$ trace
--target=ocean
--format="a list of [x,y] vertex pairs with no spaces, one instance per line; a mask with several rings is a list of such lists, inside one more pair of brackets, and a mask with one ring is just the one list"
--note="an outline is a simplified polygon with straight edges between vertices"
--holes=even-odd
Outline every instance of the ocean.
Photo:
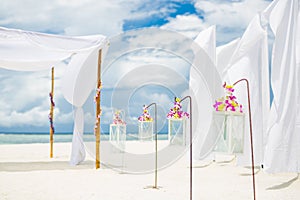
[[[49,143],[50,138],[49,133],[0,133],[0,145],[7,144],[23,144],[42,143]],[[68,142],[72,142],[72,137],[73,137],[72,133],[55,133],[54,136],[54,142],[57,143]],[[95,141],[95,137],[93,133],[87,133],[83,136],[84,141]],[[126,140],[136,140],[138,139],[137,134],[126,134]],[[161,140],[165,140],[168,138],[166,133],[162,133],[164,134],[158,134],[158,139]],[[109,135],[108,133],[106,134],[101,134],[101,141],[109,140]]]

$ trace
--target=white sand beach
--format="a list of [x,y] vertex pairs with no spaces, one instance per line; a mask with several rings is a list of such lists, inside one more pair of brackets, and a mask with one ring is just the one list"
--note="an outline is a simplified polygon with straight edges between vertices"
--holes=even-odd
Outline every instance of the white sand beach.
[[[142,200],[165,199],[180,200],[189,199],[189,177],[188,158],[185,156],[169,167],[158,172],[158,183],[159,189],[144,189],[148,186],[154,186],[154,173],[137,175],[117,172],[118,171],[103,167],[96,170],[92,156],[87,155],[86,161],[77,166],[69,166],[69,157],[71,150],[71,143],[56,143],[54,146],[54,158],[49,159],[49,144],[29,144],[7,145],[0,145],[0,200],[22,200],[26,199],[35,200],[64,200],[68,199],[77,200]],[[212,163],[198,162],[194,163],[193,174],[193,199],[214,200],[241,200],[253,199],[251,172],[250,168],[236,167],[235,160],[228,162],[223,162],[218,161]],[[300,180],[296,174],[267,174],[261,170],[257,170],[256,178],[257,194],[257,200],[296,200],[300,199]]]

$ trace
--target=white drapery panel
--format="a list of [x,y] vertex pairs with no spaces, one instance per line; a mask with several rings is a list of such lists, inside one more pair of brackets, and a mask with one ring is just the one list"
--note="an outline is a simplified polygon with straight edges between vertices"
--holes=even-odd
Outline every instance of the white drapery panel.
[[106,39],[103,35],[91,36],[75,37],[63,36],[33,32],[14,29],[9,29],[0,27],[0,67],[12,70],[25,71],[38,71],[52,68],[56,64],[76,54],[83,52],[90,51],[95,48],[100,48],[106,43]]
[[216,62],[216,27],[214,26],[212,26],[200,32],[196,38],[194,40],[207,54],[213,63],[214,65]]
[[84,113],[82,108],[80,107],[74,109],[74,126],[72,142],[72,148],[70,160],[70,164],[72,165],[76,165],[84,161],[86,155],[84,143],[83,139],[84,125]]
[[[267,34],[266,30],[260,26],[260,15],[256,15],[249,24],[240,41],[237,48],[231,58],[228,65],[223,72],[223,80],[231,84],[232,84],[240,79],[245,78],[249,81],[252,118],[253,132],[253,140],[255,160],[255,165],[259,165],[262,163],[263,155],[263,146],[264,130],[266,126],[265,121],[266,123],[269,107],[269,96],[268,73],[268,57]],[[245,82],[242,82],[235,86],[235,96],[237,97],[237,101],[243,105],[243,110],[246,114],[245,126],[244,149],[244,154],[238,156],[238,164],[243,165],[251,165],[250,137],[248,112],[247,91]]]
[[265,150],[264,162],[265,170],[272,173],[279,172],[300,172],[300,129],[298,125],[296,127],[297,117],[297,111],[299,113],[299,103],[297,98],[299,95],[299,84],[297,72],[298,70],[296,66],[296,57],[299,57],[299,51],[296,53],[296,38],[299,37],[299,31],[297,34],[297,28],[299,12],[299,0],[275,0],[270,5],[263,13],[264,17],[268,20],[275,37],[273,48],[271,79],[271,84],[274,96],[271,108],[268,126],[268,138]]
[[[194,41],[208,56],[210,59],[210,64],[207,64],[208,68],[205,69],[212,71],[206,74],[202,74],[198,72],[204,72],[204,70],[198,69],[199,64],[196,63],[206,61],[206,57],[201,58],[196,52],[196,57],[194,61],[194,65],[190,71],[190,80],[189,85],[194,103],[193,105],[206,105],[199,108],[200,113],[193,113],[193,123],[198,125],[195,131],[196,138],[194,142],[193,150],[194,154],[194,159],[201,160],[208,156],[215,146],[218,136],[219,132],[212,132],[210,127],[211,123],[214,99],[215,99],[223,94],[221,79],[215,65],[216,61],[216,38],[215,25],[200,32]],[[207,112],[207,115],[203,114]],[[210,77],[206,77],[209,75]]]
[[76,107],[74,126],[71,164],[77,164],[83,160],[85,153],[82,135],[83,131],[84,114],[81,107],[87,99],[90,93],[96,86],[98,59],[99,50],[104,48],[106,53],[108,46],[108,42],[105,36],[101,35],[83,36],[75,37],[47,34],[0,27],[0,67],[12,70],[23,71],[33,71],[46,70],[57,66],[58,63],[64,61],[67,63],[67,68],[62,81],[62,92],[67,101]]
[[219,73],[222,78],[224,79],[224,77],[222,77],[223,73],[223,72],[228,65],[233,54],[237,48],[239,44],[240,38],[238,38],[224,45],[220,46],[219,45],[216,49],[216,66]]

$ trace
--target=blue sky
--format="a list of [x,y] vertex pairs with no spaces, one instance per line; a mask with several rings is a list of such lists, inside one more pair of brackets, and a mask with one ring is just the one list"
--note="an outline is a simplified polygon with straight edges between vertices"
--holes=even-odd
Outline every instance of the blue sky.
[[[0,26],[11,28],[66,35],[82,35],[101,34],[111,37],[129,30],[147,27],[157,27],[178,32],[194,40],[199,32],[212,25],[216,25],[217,35],[217,45],[221,45],[241,36],[248,24],[255,14],[263,10],[271,2],[266,0],[163,0],[159,1],[147,0],[46,0],[39,1],[32,0],[1,0],[0,9]],[[38,72],[17,72],[0,69],[0,132],[47,132],[49,124],[48,119],[49,100],[48,95],[50,87],[50,72],[46,71]],[[63,99],[59,86],[63,70],[57,70],[56,75],[56,96],[55,126],[57,132],[71,132],[73,123],[72,118],[72,106]],[[153,89],[162,101],[168,101],[157,90]],[[92,114],[86,116],[88,122],[94,121]],[[104,107],[104,112],[110,113],[109,108]]]

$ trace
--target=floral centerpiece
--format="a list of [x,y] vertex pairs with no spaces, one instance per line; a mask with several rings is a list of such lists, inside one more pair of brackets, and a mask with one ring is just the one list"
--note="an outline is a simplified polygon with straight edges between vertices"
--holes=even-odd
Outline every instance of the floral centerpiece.
[[180,98],[176,97],[175,96],[174,107],[170,109],[169,113],[167,114],[167,118],[170,119],[180,119],[185,118],[183,117],[189,118],[189,114],[188,113],[181,110],[182,108],[181,101],[180,103]]
[[242,105],[240,104],[236,101],[236,97],[233,94],[234,90],[233,85],[228,85],[227,86],[226,81],[223,86],[224,89],[226,94],[225,97],[222,97],[215,101],[215,104],[212,106],[214,107],[216,111],[227,111],[238,112],[243,113],[242,109]]
[[120,125],[126,125],[126,123],[123,119],[122,121],[121,112],[122,111],[118,110],[114,113],[113,122],[113,124]]
[[144,104],[143,109],[143,113],[139,118],[138,116],[138,121],[142,121],[140,122],[144,121],[151,122],[153,121],[153,119],[150,115],[148,110]]

